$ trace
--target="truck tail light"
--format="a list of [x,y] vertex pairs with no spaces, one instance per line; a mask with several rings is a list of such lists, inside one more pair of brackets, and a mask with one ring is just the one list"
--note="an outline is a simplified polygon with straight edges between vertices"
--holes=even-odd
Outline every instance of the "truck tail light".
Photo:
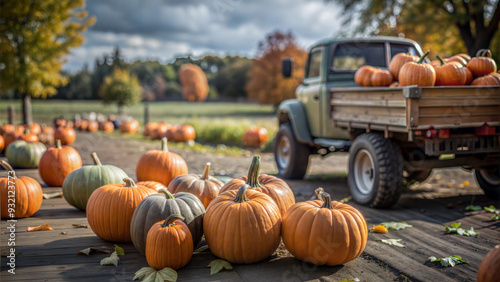
[[445,139],[450,137],[450,130],[448,129],[439,129],[439,135],[438,133],[439,138],[441,138]]
[[425,131],[425,138],[430,139],[436,138],[438,135],[438,131],[434,129],[434,126],[430,126],[430,128],[429,129]]
[[495,135],[496,131],[496,128],[488,125],[485,123],[480,127],[476,127],[475,130],[475,135],[478,136],[486,136]]

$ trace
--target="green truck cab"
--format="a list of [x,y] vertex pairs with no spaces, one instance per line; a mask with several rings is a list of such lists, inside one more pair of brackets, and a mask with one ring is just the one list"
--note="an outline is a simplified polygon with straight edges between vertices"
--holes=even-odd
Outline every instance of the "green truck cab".
[[[354,73],[362,64],[388,69],[391,57],[400,52],[422,55],[421,47],[413,40],[391,37],[371,37],[322,40],[310,48],[303,83],[295,90],[296,99],[283,100],[277,111],[279,130],[275,138],[274,150],[276,165],[281,176],[290,179],[302,179],[306,173],[310,155],[317,154],[324,156],[336,152],[349,152],[349,166],[348,181],[351,194],[356,202],[374,207],[387,207],[396,203],[400,196],[405,179],[423,181],[429,176],[433,168],[459,166],[474,170],[478,183],[488,196],[500,199],[500,88],[467,86],[455,87],[358,87],[354,81]],[[294,62],[285,58],[281,64],[284,77],[290,77]],[[454,157],[442,159],[441,155],[448,155]]]

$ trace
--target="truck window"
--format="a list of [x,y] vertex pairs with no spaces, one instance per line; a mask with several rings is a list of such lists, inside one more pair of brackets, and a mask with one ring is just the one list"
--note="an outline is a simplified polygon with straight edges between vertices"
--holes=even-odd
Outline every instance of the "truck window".
[[413,55],[419,55],[413,46],[409,45],[396,44],[392,43],[391,42],[390,47],[391,58],[395,56],[396,54],[401,53],[406,53],[410,52]]
[[311,50],[309,57],[308,64],[307,72],[306,74],[306,78],[317,77],[321,76],[320,75],[320,70],[321,66],[322,52],[323,48],[322,47],[318,47]]
[[353,72],[363,65],[368,65],[382,67],[386,67],[386,59],[384,43],[367,43],[362,42],[358,43],[341,43],[336,45],[333,54],[331,70],[334,72]]

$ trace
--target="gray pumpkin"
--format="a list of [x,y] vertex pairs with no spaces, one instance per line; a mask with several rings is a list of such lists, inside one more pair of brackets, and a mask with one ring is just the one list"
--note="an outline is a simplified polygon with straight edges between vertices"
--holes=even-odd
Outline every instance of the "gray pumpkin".
[[88,200],[94,190],[102,186],[109,184],[114,184],[123,183],[123,179],[128,177],[126,173],[121,169],[112,165],[102,165],[95,152],[92,156],[96,165],[87,165],[70,173],[65,179],[62,186],[62,190],[64,198],[71,205],[81,210],[85,210],[87,205]]
[[46,150],[46,146],[42,143],[38,142],[34,143],[22,140],[18,140],[11,143],[8,147],[6,152],[6,156],[8,160],[9,164],[16,168],[37,168],[40,160],[43,154]]
[[136,249],[145,255],[146,241],[147,234],[152,225],[160,221],[164,221],[169,216],[175,214],[179,214],[185,217],[184,221],[187,225],[192,235],[195,250],[200,242],[203,235],[203,217],[205,213],[205,209],[202,203],[197,197],[190,193],[180,192],[173,195],[166,189],[162,188],[157,193],[149,196],[142,200],[136,208],[132,217],[131,226],[131,235],[132,241]]

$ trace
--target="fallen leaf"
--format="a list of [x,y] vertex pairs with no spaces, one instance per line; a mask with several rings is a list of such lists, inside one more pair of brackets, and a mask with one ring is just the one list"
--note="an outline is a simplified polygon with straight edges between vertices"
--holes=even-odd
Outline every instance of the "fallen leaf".
[[45,225],[41,225],[34,227],[28,227],[27,232],[38,231],[49,230],[53,230],[53,228],[52,228],[47,224],[43,224]]
[[67,235],[67,232],[63,231],[59,234],[63,235]]
[[92,251],[93,253],[93,250],[90,246],[89,248],[83,249],[76,253],[79,254],[84,254],[88,256],[89,256]]
[[371,229],[376,233],[388,233],[388,229],[385,226],[381,225],[376,225],[378,226],[375,226]]
[[44,199],[48,199],[60,197],[63,197],[63,193],[61,192],[54,192],[52,193],[43,193],[42,195]]
[[492,213],[496,213],[497,211],[496,207],[492,205],[488,206],[490,207],[486,207],[486,206],[482,208],[488,212]]
[[493,221],[500,220],[500,214],[496,214],[491,217],[491,221]]
[[228,261],[220,259],[215,259],[217,260],[212,260],[208,266],[206,267],[210,267],[210,273],[211,275],[215,274],[219,272],[223,269],[225,269],[230,270],[234,268],[232,266]]
[[347,198],[343,198],[338,202],[345,203],[346,203],[350,201],[351,199],[351,197],[345,197]]
[[476,236],[480,234],[476,232],[475,231],[473,227],[471,227],[468,229],[458,228],[462,225],[461,224],[460,222],[456,222],[456,223],[449,224],[452,226],[449,226],[445,225],[445,229],[446,233],[452,234],[456,234],[464,236]]
[[389,229],[396,230],[401,230],[412,227],[412,225],[410,225],[405,222],[395,222],[391,221],[393,222],[383,222],[380,224]]
[[466,206],[465,210],[468,211],[478,211],[482,210],[482,207],[477,205],[470,205]]
[[430,262],[434,264],[440,264],[445,267],[452,267],[459,264],[469,264],[469,262],[467,261],[462,260],[461,256],[455,255],[451,256],[449,256],[444,258],[440,258],[438,259],[434,256],[429,257],[428,260]]
[[115,246],[115,252],[116,252],[118,256],[122,256],[125,255],[125,252],[123,248],[116,245]]
[[111,265],[118,266],[118,261],[120,260],[117,253],[115,252],[114,252],[109,256],[111,257],[107,257],[101,260],[100,263],[101,266],[106,266]]
[[161,270],[157,270],[153,268],[149,267],[144,267],[137,271],[134,276],[133,280],[139,280],[149,282],[149,281],[153,282],[160,281],[168,281],[175,282],[177,279],[178,275],[176,271],[171,268],[167,267]]
[[91,247],[78,251],[77,254],[84,254],[88,255],[92,253],[97,252],[109,254],[111,253],[110,248],[105,246],[100,246],[102,247]]
[[382,239],[381,241],[386,244],[400,247],[404,247],[406,246],[400,243],[399,242],[403,239]]
[[203,252],[209,248],[208,245],[204,245],[194,251],[193,254],[198,254]]
[[88,228],[88,225],[82,224],[73,224],[71,225],[75,228]]

